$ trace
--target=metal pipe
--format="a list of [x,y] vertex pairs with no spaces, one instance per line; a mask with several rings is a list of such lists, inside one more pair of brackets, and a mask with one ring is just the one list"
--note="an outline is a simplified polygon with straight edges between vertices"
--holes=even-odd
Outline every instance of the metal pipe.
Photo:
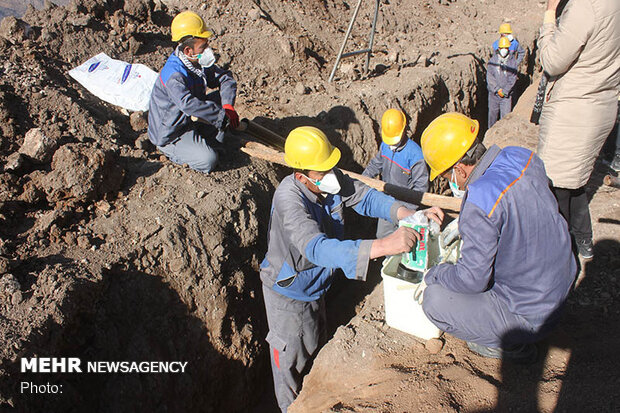
[[358,0],[358,2],[351,20],[341,47],[337,57],[337,59],[327,82],[331,83],[341,59],[349,36],[358,13],[362,2],[362,0]]
[[345,53],[342,56],[342,58],[348,57],[360,54],[367,53],[371,51],[370,49],[362,49],[364,50],[353,51]]
[[373,19],[369,42],[368,52],[365,64],[364,71],[366,73],[368,73],[369,64],[373,46],[374,42],[374,38],[377,20],[378,18],[378,13],[380,4],[380,0],[376,0],[376,4],[374,17]]
[[284,149],[285,138],[269,129],[262,126],[257,123],[245,118],[240,121],[240,126],[235,130],[246,133],[258,139],[264,143],[272,146],[280,150]]

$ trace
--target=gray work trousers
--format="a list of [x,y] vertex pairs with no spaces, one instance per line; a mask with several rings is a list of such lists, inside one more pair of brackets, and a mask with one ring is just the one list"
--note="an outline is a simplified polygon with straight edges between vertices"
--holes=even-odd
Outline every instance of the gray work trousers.
[[223,151],[223,146],[224,132],[218,131],[215,127],[208,125],[197,125],[194,129],[189,130],[183,134],[176,140],[164,146],[158,146],[158,149],[168,157],[173,162],[181,165],[186,164],[192,169],[200,172],[209,173],[214,169],[218,161],[218,151]]
[[424,293],[423,310],[430,321],[443,331],[463,340],[494,348],[510,348],[516,345],[535,342],[543,338],[556,325],[559,318],[559,311],[551,317],[541,320],[528,320],[522,316],[510,312],[507,307],[492,290],[477,294],[462,294],[451,291],[438,284],[434,284],[427,287]]
[[281,411],[286,412],[288,407],[295,399],[301,389],[303,377],[308,371],[312,360],[325,340],[326,332],[325,306],[323,297],[316,301],[306,302],[292,299],[284,296],[263,285],[263,294],[269,329],[266,340],[270,347],[270,353],[275,393]]
[[501,119],[506,115],[511,112],[512,108],[512,97],[510,96],[503,98],[499,97],[494,93],[489,92],[488,97],[488,128],[490,128],[497,122],[498,118]]

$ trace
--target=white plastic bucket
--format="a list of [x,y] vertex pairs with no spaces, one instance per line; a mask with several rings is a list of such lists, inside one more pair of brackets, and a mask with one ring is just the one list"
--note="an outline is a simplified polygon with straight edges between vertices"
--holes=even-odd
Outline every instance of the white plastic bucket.
[[391,327],[425,340],[439,337],[441,332],[426,316],[423,311],[421,306],[414,300],[413,296],[418,284],[414,284],[397,278],[397,267],[401,260],[401,254],[385,258],[381,272],[383,280],[384,292],[384,302],[386,323]]

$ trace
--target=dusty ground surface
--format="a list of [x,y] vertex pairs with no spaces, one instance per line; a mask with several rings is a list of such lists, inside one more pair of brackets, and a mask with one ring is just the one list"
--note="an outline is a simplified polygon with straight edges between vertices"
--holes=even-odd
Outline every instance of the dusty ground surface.
[[[500,21],[510,19],[528,53],[521,69],[523,86],[535,69],[534,39],[543,6],[538,1],[524,0],[509,6],[498,0],[439,1],[401,0],[382,2],[370,74],[362,74],[363,57],[344,60],[333,84],[326,83],[354,5],[348,2],[251,0],[177,3],[154,0],[75,0],[62,8],[47,2],[42,10],[29,9],[21,19],[7,18],[0,23],[0,161],[0,408],[10,411],[273,411],[268,356],[264,340],[267,331],[257,270],[266,248],[266,229],[273,190],[287,171],[239,153],[233,138],[219,170],[205,176],[164,160],[146,139],[144,114],[128,114],[93,97],[66,74],[69,69],[98,53],[160,69],[173,47],[169,39],[169,25],[175,13],[185,8],[198,9],[218,36],[213,43],[221,65],[232,68],[240,85],[236,107],[242,116],[261,122],[284,135],[300,124],[319,125],[343,152],[342,167],[360,172],[376,150],[380,115],[390,106],[400,107],[408,114],[411,135],[417,138],[428,122],[444,110],[459,110],[486,122],[485,64]],[[387,338],[379,340],[384,348],[407,349],[381,356],[395,366],[396,377],[419,389],[411,403],[394,401],[387,411],[411,410],[413,405],[491,408],[498,398],[490,387],[510,398],[511,384],[499,376],[497,364],[477,360],[472,370],[462,343],[448,341],[440,354],[431,357],[409,338],[386,329],[382,322],[380,292],[364,298],[378,283],[378,275],[365,284],[341,283],[331,292],[333,331],[359,313],[349,326],[339,329],[326,352],[345,338],[352,350],[355,337],[373,349],[377,333],[363,334],[364,317]],[[617,324],[617,287],[610,271],[619,263],[597,259],[587,267],[591,288],[578,291],[571,303],[576,342],[564,347],[557,357],[566,357],[577,345]],[[19,373],[20,357],[79,357],[83,360],[180,360],[189,362],[187,374],[29,375]],[[575,377],[575,386],[591,376],[592,395],[614,386],[609,376],[600,379],[593,367],[548,376],[544,390],[555,394],[566,377]],[[617,244],[617,193],[609,192],[608,199],[616,198],[615,210],[597,210],[599,190],[593,201],[593,213],[606,221],[607,240],[596,243],[597,258]],[[364,3],[347,50],[363,47],[367,40],[373,4]],[[63,384],[63,396],[22,395],[18,386],[20,382]],[[596,342],[595,350],[580,357],[585,366],[618,345],[618,333],[611,328],[609,336]],[[371,237],[375,230],[371,220],[358,220],[353,236]],[[335,393],[324,409],[346,410],[352,401]],[[391,399],[387,391],[368,402],[379,407]],[[310,378],[323,377],[327,386],[334,372],[322,376],[319,366]],[[372,363],[363,363],[355,377],[360,377]],[[480,383],[480,390],[469,390],[468,383]],[[40,137],[35,148],[26,137]]]

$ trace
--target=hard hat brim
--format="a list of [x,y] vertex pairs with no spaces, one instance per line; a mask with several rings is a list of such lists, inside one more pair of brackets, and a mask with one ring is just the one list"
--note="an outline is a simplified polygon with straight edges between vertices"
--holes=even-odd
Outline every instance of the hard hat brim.
[[172,41],[176,42],[180,41],[185,37],[189,36],[194,37],[207,39],[213,36],[212,32],[208,30],[204,30],[206,31],[196,34],[186,35],[181,37],[177,36],[172,38]]
[[194,37],[197,37],[207,39],[213,36],[213,34],[211,31],[207,30],[206,30],[200,34],[194,35]]
[[441,172],[431,169],[430,172],[430,181],[436,180],[435,179]]
[[403,130],[398,134],[393,136],[389,136],[385,134],[382,132],[382,140],[385,144],[390,145],[394,145],[398,143],[399,143],[402,138],[404,131],[404,127]]
[[328,171],[335,167],[339,161],[341,157],[341,151],[337,148],[335,146],[330,156],[325,161],[320,164],[306,168],[306,169],[311,170],[322,172],[324,171]]
[[[339,161],[341,157],[341,153],[338,148],[334,147],[332,152],[330,156],[326,160],[319,164],[313,165],[308,165],[300,169],[309,170],[322,172],[324,171],[328,171],[335,167]],[[290,160],[285,153],[284,159],[286,164],[290,167],[294,168],[298,168]]]

